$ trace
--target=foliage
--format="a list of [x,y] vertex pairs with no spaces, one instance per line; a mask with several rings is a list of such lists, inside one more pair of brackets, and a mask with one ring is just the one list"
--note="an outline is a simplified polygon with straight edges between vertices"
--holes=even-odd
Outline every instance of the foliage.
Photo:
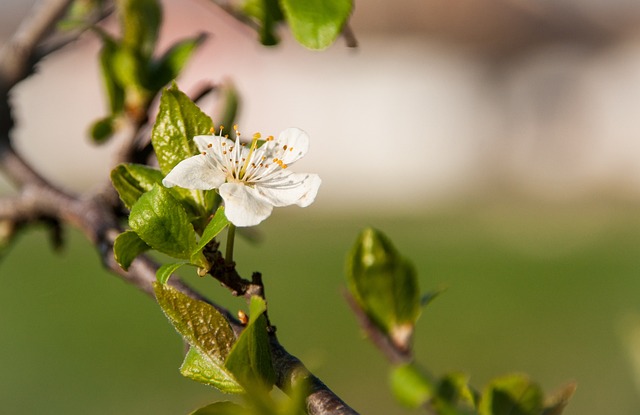
[[[110,113],[93,123],[90,134],[97,144],[110,139],[123,122],[131,122],[139,133],[147,123],[154,99],[160,97],[150,139],[155,158],[144,164],[127,159],[112,169],[110,178],[122,204],[111,208],[127,226],[113,241],[113,259],[127,272],[141,254],[152,253],[170,261],[158,266],[153,289],[158,306],[188,346],[180,371],[183,376],[227,393],[242,395],[243,405],[233,402],[216,402],[196,410],[192,414],[248,414],[297,415],[305,411],[315,378],[303,368],[279,368],[275,354],[280,346],[269,318],[261,274],[255,272],[250,280],[240,277],[233,259],[235,228],[226,215],[233,219],[231,204],[225,198],[226,208],[217,189],[204,190],[165,186],[167,175],[181,163],[207,149],[195,144],[193,137],[211,135],[216,131],[213,120],[186,94],[179,89],[175,80],[204,38],[201,34],[178,42],[158,56],[156,48],[163,16],[158,0],[118,0],[117,10],[120,32],[117,37],[96,26],[91,27],[103,42],[99,60]],[[383,351],[391,363],[390,387],[399,402],[406,407],[424,408],[441,415],[560,415],[574,388],[569,386],[547,401],[540,387],[523,374],[510,374],[492,381],[479,392],[470,386],[467,374],[452,373],[436,378],[414,359],[412,339],[422,309],[439,293],[435,291],[421,297],[416,270],[381,231],[371,228],[362,231],[347,259],[347,279],[352,306],[368,336]],[[262,44],[278,44],[277,27],[287,24],[297,41],[309,49],[326,49],[344,30],[353,9],[352,0],[246,0],[234,11],[242,20],[256,23]],[[248,302],[248,318],[243,312],[238,321],[230,314],[171,280],[174,271],[185,265],[195,267],[199,276],[208,275]],[[293,152],[292,141],[262,140],[256,134],[245,159],[235,158],[237,165],[246,162],[230,180],[240,182],[255,151],[263,160],[284,169],[304,151]],[[259,196],[271,199],[271,207],[286,205],[288,201],[274,197],[275,184],[289,189],[312,177],[315,192],[321,181],[316,175],[291,175],[278,172]],[[69,28],[82,27],[90,11],[102,2],[76,2],[62,26]],[[230,84],[224,86],[225,107],[219,119],[231,126],[238,112],[238,95]],[[2,222],[1,245],[9,245],[14,223]],[[277,400],[269,393],[275,385],[289,394],[290,400]],[[220,251],[219,235],[227,230],[225,254]],[[307,193],[296,196],[306,205],[315,199]],[[244,157],[236,128],[236,154]],[[60,224],[46,215],[44,219],[57,231]],[[291,129],[294,138],[302,136],[301,130]],[[245,185],[254,191],[257,179]],[[99,229],[96,239],[109,232]]]
[[280,41],[275,31],[279,22],[287,22],[294,36],[298,42],[308,48],[318,50],[324,49],[333,44],[343,30],[353,9],[353,0],[244,0],[242,10],[260,25],[260,40],[263,45],[275,45]]
[[157,0],[119,0],[118,8],[121,36],[117,38],[98,28],[93,29],[99,34],[103,45],[100,54],[100,65],[104,87],[107,94],[110,112],[107,116],[95,122],[91,128],[91,135],[95,141],[100,143],[110,139],[125,115],[136,122],[141,122],[146,115],[152,100],[161,88],[176,78],[204,37],[200,35],[178,42],[158,57],[154,56],[158,36],[162,21],[162,10]]
[[[388,238],[378,230],[368,228],[363,231],[357,240],[348,258],[347,273],[350,293],[355,300],[356,312],[363,318],[365,328],[370,336],[387,339],[391,348],[388,354],[392,363],[390,386],[399,403],[411,408],[426,407],[439,415],[560,415],[575,386],[569,383],[557,396],[551,398],[545,403],[543,393],[539,386],[523,374],[509,374],[491,381],[480,394],[469,385],[469,377],[461,373],[446,374],[438,380],[423,369],[414,361],[411,351],[411,337],[419,314],[418,309],[420,304],[416,274],[412,266],[401,256]],[[433,298],[432,293],[425,298]],[[403,334],[399,336],[400,327]]]

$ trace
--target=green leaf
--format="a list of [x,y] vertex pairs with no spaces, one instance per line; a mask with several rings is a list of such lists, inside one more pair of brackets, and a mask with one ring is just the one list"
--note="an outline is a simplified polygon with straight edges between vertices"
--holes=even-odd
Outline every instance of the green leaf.
[[91,17],[100,12],[101,4],[101,0],[84,0],[80,1],[73,1],[67,10],[63,19],[58,21],[56,25],[56,28],[63,31],[80,30],[86,29],[87,27],[91,25]]
[[412,364],[404,364],[394,368],[391,373],[391,388],[394,395],[398,402],[407,407],[412,408],[417,408],[421,406],[434,396],[434,388],[432,382],[426,374]]
[[437,389],[437,398],[434,403],[434,408],[438,409],[442,412],[451,407],[464,406],[466,409],[471,411],[476,408],[479,397],[476,391],[469,386],[469,376],[463,373],[451,373],[446,375],[439,381]]
[[181,368],[181,372],[188,377],[216,387],[225,392],[236,392],[242,389],[229,370],[225,368],[224,363],[229,354],[235,339],[234,333],[224,316],[210,304],[189,297],[170,286],[155,282],[154,287],[157,300],[164,313],[176,329],[189,344],[191,348]]
[[255,385],[260,385],[269,390],[275,382],[276,376],[272,363],[266,317],[264,314],[266,310],[266,302],[258,296],[252,296],[250,303],[250,316],[247,325],[233,347],[226,361],[225,365],[246,388]]
[[154,51],[162,19],[162,10],[157,0],[121,0],[117,3],[120,7],[120,19],[123,36],[122,40],[123,44],[141,58],[150,58]]
[[127,270],[135,258],[144,252],[150,249],[150,246],[145,243],[134,231],[129,230],[122,233],[115,239],[113,248],[114,252],[114,257],[117,263],[125,270]]
[[120,85],[127,91],[131,90],[138,91],[142,89],[147,77],[146,70],[146,64],[142,59],[138,57],[134,50],[121,46],[115,50],[112,56],[112,69],[116,82]]
[[368,228],[361,233],[348,258],[347,271],[347,277],[351,294],[371,321],[377,325],[393,342],[396,346],[404,349],[408,348],[413,328],[420,312],[420,299],[417,276],[412,265],[398,253],[388,238],[378,230]]
[[287,21],[297,41],[307,48],[319,50],[326,48],[334,42],[342,31],[353,9],[353,4],[352,0],[280,0],[283,11]]
[[156,272],[156,281],[162,284],[166,284],[171,275],[179,268],[185,265],[192,265],[183,261],[179,263],[171,263],[162,265]]
[[159,170],[144,165],[129,163],[123,163],[115,167],[111,173],[111,180],[114,187],[118,193],[121,199],[127,208],[131,209],[139,198],[143,194],[151,190],[155,185],[162,183],[163,175]]
[[204,40],[207,37],[203,34],[194,38],[184,40],[175,44],[168,50],[156,61],[151,65],[149,84],[147,88],[153,91],[157,91],[170,82],[178,77],[179,74],[196,49]]
[[202,254],[202,252],[206,245],[210,242],[223,230],[230,224],[224,213],[224,207],[220,206],[215,213],[213,217],[209,222],[204,230],[200,239],[192,255],[192,259]]
[[100,53],[100,66],[103,83],[106,90],[109,103],[110,113],[113,115],[121,113],[124,109],[125,95],[124,89],[117,79],[114,67],[114,57],[121,46],[114,39],[104,32],[98,31],[103,43]]
[[109,116],[98,120],[93,123],[90,129],[90,135],[94,142],[98,144],[101,144],[107,141],[113,135],[115,128],[115,122],[116,118],[112,116]]
[[259,26],[260,40],[263,45],[270,46],[275,45],[279,42],[279,38],[275,32],[275,28],[277,23],[283,20],[283,13],[277,0],[246,0],[242,5],[242,9],[245,14],[255,19]]
[[243,393],[244,389],[234,378],[230,372],[224,368],[221,368],[217,361],[202,353],[195,348],[190,348],[183,363],[180,368],[180,372],[183,376],[195,381],[214,387],[225,393]]
[[192,412],[188,415],[248,415],[252,413],[247,409],[235,403],[223,401],[224,402],[217,402],[207,405]]
[[306,399],[310,392],[309,382],[305,379],[302,379],[297,382],[288,393],[290,399],[281,401],[278,413],[280,415],[306,415]]
[[197,244],[197,236],[186,212],[182,206],[171,194],[168,190],[160,186],[156,185],[153,189],[142,195],[132,207],[129,218],[129,225],[146,243],[154,249],[177,258],[189,260]]
[[174,85],[171,88],[164,90],[161,97],[159,110],[151,137],[153,146],[162,172],[166,174],[181,161],[198,153],[193,140],[193,136],[210,134],[213,124],[210,118],[205,114],[183,93]]
[[492,381],[485,389],[482,394],[479,407],[479,415],[541,415],[543,408],[543,395],[538,385],[534,383],[523,375],[515,374],[505,376]]

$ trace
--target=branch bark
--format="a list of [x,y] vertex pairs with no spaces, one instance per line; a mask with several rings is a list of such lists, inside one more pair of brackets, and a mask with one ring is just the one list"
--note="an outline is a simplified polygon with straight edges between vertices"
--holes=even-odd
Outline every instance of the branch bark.
[[[149,295],[154,296],[153,285],[158,264],[143,256],[133,261],[128,271],[124,271],[116,262],[113,255],[113,242],[122,230],[117,211],[113,204],[113,189],[106,189],[92,195],[76,195],[61,190],[33,169],[13,148],[10,135],[13,127],[10,104],[8,99],[11,89],[30,74],[42,55],[35,55],[35,51],[46,39],[47,34],[72,0],[49,0],[38,3],[13,37],[0,52],[0,168],[18,189],[18,196],[0,199],[0,224],[8,222],[19,226],[44,221],[53,221],[74,226],[80,230],[99,252],[104,266],[118,276]],[[287,352],[273,334],[271,341],[274,363],[277,374],[277,386],[286,391],[304,379],[312,387],[306,401],[308,413],[316,415],[357,415],[356,411],[351,408],[316,377],[308,371],[298,359]],[[202,296],[177,279],[172,279],[171,284],[185,294],[206,301]],[[225,315],[237,334],[242,330],[242,326],[229,311],[219,306],[212,304]]]

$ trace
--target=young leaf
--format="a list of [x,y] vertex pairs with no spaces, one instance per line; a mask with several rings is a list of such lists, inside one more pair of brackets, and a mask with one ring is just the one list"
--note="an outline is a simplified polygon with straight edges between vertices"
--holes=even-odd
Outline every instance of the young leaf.
[[266,310],[266,303],[261,297],[253,296],[250,302],[250,317],[247,325],[233,347],[225,363],[225,365],[245,387],[250,387],[257,384],[264,386],[267,390],[271,388],[277,378],[272,364],[268,333],[267,332],[267,321],[264,313]]
[[114,51],[112,58],[112,66],[113,74],[117,83],[122,86],[125,90],[141,90],[147,77],[146,70],[146,62],[141,59],[134,51],[126,47],[122,46]]
[[162,182],[163,176],[160,171],[144,165],[129,163],[124,163],[117,166],[111,171],[111,180],[114,187],[118,193],[121,199],[127,208],[131,209],[140,196],[153,188],[153,186]]
[[122,233],[115,239],[113,248],[114,252],[114,257],[117,263],[125,270],[127,270],[135,258],[142,253],[150,249],[150,247],[133,231],[129,230]]
[[107,141],[113,134],[115,130],[115,126],[116,118],[113,116],[108,116],[94,122],[91,126],[90,131],[90,135],[93,140],[96,144],[101,144]]
[[523,375],[515,374],[505,376],[492,381],[485,389],[482,394],[479,406],[479,415],[541,415],[543,408],[543,395],[538,385],[534,383]]
[[347,268],[347,276],[350,291],[362,309],[373,323],[377,325],[393,342],[396,346],[402,349],[408,348],[414,325],[420,313],[420,298],[417,278],[414,267],[397,252],[389,239],[379,231],[369,228],[361,233],[349,256]]
[[162,265],[156,272],[156,279],[158,283],[165,284],[167,283],[170,277],[176,270],[184,265],[191,265],[185,262],[181,262],[179,263],[171,263]]
[[281,4],[287,21],[297,41],[307,48],[319,50],[326,48],[334,42],[341,32],[351,13],[353,6],[352,0],[281,0]]
[[162,18],[162,10],[157,0],[122,0],[118,2],[120,9],[120,16],[123,35],[123,44],[141,58],[148,60],[152,55],[155,47]]
[[224,362],[228,356],[235,338],[234,334],[225,317],[212,306],[202,301],[196,300],[189,297],[170,286],[155,282],[154,287],[157,301],[165,314],[175,328],[190,345],[193,351],[188,353],[180,371],[187,376],[219,388],[223,391],[230,392],[242,389],[237,383],[229,370],[225,368]]
[[56,28],[63,31],[80,30],[87,29],[92,24],[90,19],[96,15],[101,7],[101,0],[86,0],[82,1],[73,1],[67,9],[64,18],[56,23]]
[[474,409],[476,408],[479,397],[476,391],[469,386],[469,376],[462,373],[450,373],[445,376],[439,381],[437,389],[437,398],[433,406],[438,409],[445,404],[448,406],[456,407],[462,405],[468,409]]
[[195,50],[204,40],[206,36],[204,34],[193,38],[184,40],[175,44],[168,50],[156,61],[152,63],[150,71],[148,89],[153,91],[157,91],[170,82],[178,77],[180,72]]
[[429,377],[413,364],[404,364],[394,368],[391,374],[391,389],[396,399],[403,405],[410,408],[418,408],[434,397],[434,388],[432,382]]
[[260,27],[260,40],[263,45],[271,46],[276,45],[279,41],[277,34],[275,32],[275,27],[277,23],[283,20],[283,15],[278,0],[247,0],[242,4],[243,12],[247,15],[253,17],[258,23]]
[[217,402],[207,405],[192,412],[188,415],[249,415],[252,413],[245,408],[235,403],[231,402],[221,401],[223,402]]
[[200,383],[212,386],[225,393],[243,393],[244,389],[226,369],[220,367],[219,363],[206,355],[201,353],[195,348],[190,348],[183,363],[180,368],[180,372],[183,376]]
[[193,140],[193,136],[210,134],[213,124],[210,118],[205,114],[183,93],[174,85],[172,87],[163,91],[160,102],[159,112],[151,136],[153,146],[162,172],[166,174],[179,162],[197,153],[197,149]]
[[182,206],[171,194],[166,188],[157,185],[151,190],[143,194],[132,207],[129,218],[129,225],[146,243],[154,249],[177,258],[189,260],[197,244],[197,236],[186,212]]
[[114,67],[114,57],[121,46],[110,36],[103,32],[98,32],[102,40],[103,44],[100,53],[100,66],[102,78],[107,94],[111,116],[121,113],[124,109],[125,93],[123,88],[116,78]]
[[223,230],[230,224],[224,213],[224,207],[220,206],[215,213],[213,217],[209,222],[204,230],[200,239],[192,255],[192,259],[194,259],[198,256],[202,254],[204,247],[210,242]]

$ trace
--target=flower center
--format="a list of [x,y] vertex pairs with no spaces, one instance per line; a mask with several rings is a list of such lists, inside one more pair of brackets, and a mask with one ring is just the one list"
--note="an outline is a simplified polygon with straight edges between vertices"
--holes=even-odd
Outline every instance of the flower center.
[[[258,141],[261,137],[261,134],[258,132],[253,135],[253,137],[249,151],[249,152],[239,173],[239,178],[242,180],[245,176],[247,169],[250,165],[253,155],[257,147]],[[238,138],[240,134],[237,130],[237,126],[235,126],[236,131]],[[252,167],[256,165],[253,163]]]
[[[280,178],[280,172],[288,167],[282,159],[284,153],[293,149],[288,147],[277,142],[268,144],[276,140],[272,135],[261,141],[261,133],[255,133],[250,143],[240,143],[241,135],[236,124],[233,128],[235,135],[235,142],[230,142],[228,134],[223,135],[223,126],[219,126],[219,143],[213,151],[217,154],[217,165],[226,173],[226,182],[241,183],[252,186],[260,182],[268,181]],[[214,135],[214,127],[210,131]]]

